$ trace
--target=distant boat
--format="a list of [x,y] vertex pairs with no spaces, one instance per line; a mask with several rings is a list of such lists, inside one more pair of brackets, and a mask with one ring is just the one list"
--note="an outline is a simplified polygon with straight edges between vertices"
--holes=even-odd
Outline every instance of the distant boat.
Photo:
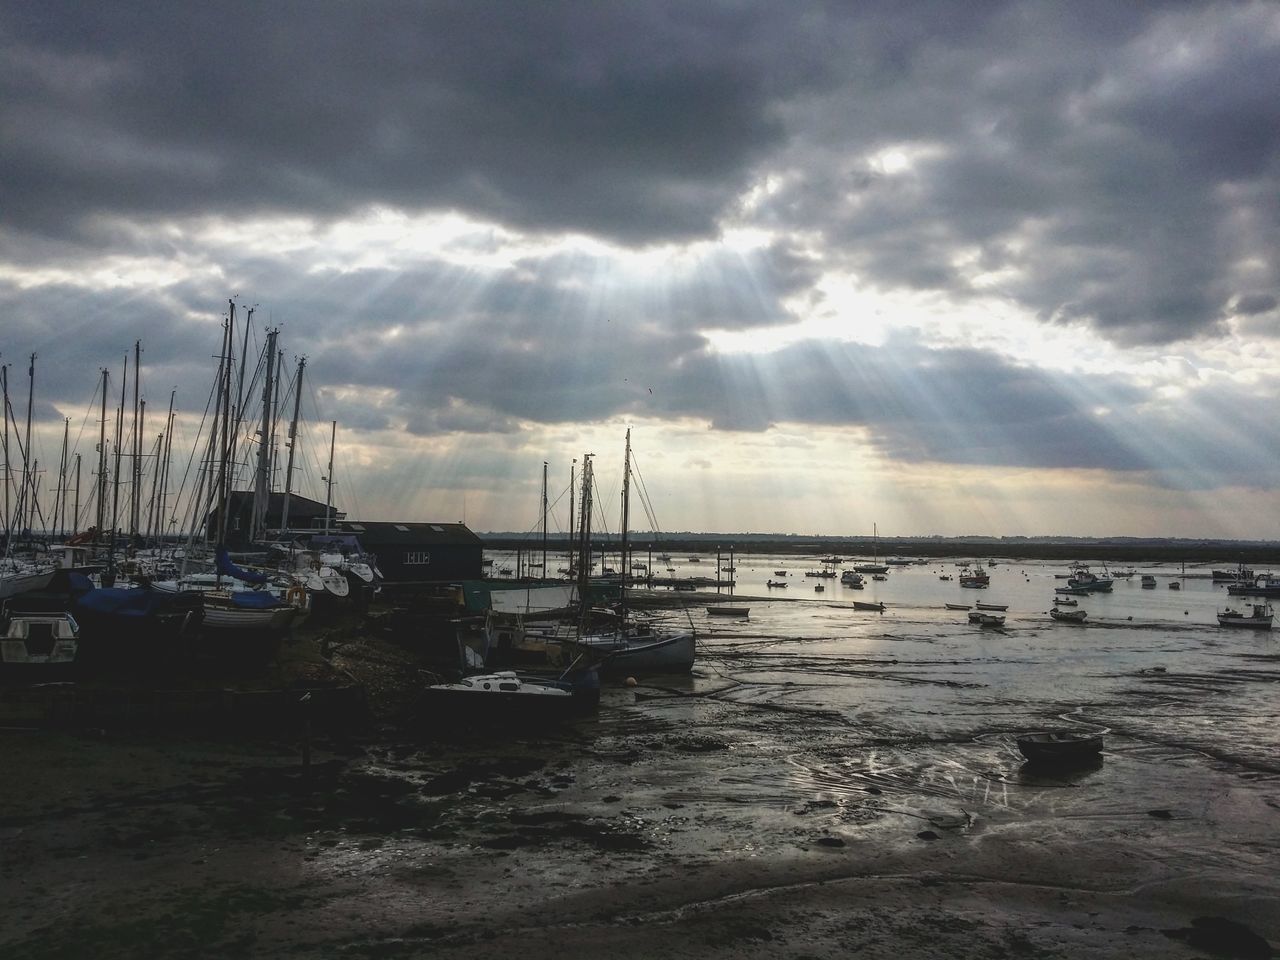
[[775,570],[774,575],[779,577],[783,577],[787,576],[787,570]]
[[1103,750],[1103,737],[1099,734],[1039,732],[1017,736],[1018,749],[1028,761],[1042,763],[1070,763],[1095,759]]
[[1078,602],[1075,598],[1062,596],[1064,597],[1054,597],[1054,606],[1077,606]]
[[1076,610],[1064,611],[1054,607],[1049,612],[1052,619],[1063,622],[1083,623],[1088,615],[1085,610]]
[[781,581],[767,580],[766,586],[772,588],[783,588],[787,587],[787,581]]
[[841,575],[840,580],[843,585],[860,589],[863,587],[864,579],[861,574],[851,570],[846,570]]
[[1005,611],[1009,608],[1007,604],[998,604],[978,602],[975,605],[978,610],[997,611]]
[[879,602],[855,601],[852,602],[854,609],[861,610],[865,610],[879,612],[883,613],[885,609],[884,603]]
[[966,611],[970,610],[970,606],[966,604],[945,602],[946,610]]
[[969,622],[980,626],[1003,626],[1005,622],[1005,616],[977,611],[971,611],[968,616]]
[[1181,590],[1181,582],[1174,580],[1168,584],[1169,589],[1176,590]]
[[1156,580],[1154,576],[1148,574],[1141,576],[1141,587],[1144,589],[1154,589],[1156,586]]
[[814,588],[815,592],[825,592],[825,587],[821,584],[817,584]]
[[875,524],[873,524],[873,562],[869,564],[864,563],[855,566],[854,570],[861,573],[882,574],[887,573],[888,569],[888,564],[881,564],[878,559],[878,530]]
[[980,589],[989,587],[990,577],[980,563],[972,568],[965,566],[960,572],[959,583],[962,588]]
[[1251,612],[1247,614],[1230,608],[1225,609],[1217,614],[1219,626],[1267,630],[1272,629],[1273,613],[1271,606],[1265,603],[1257,604],[1250,604]]
[[1111,592],[1113,585],[1113,579],[1109,577],[1100,577],[1091,573],[1087,565],[1079,564],[1073,567],[1072,575],[1068,580],[1069,586],[1091,592]]

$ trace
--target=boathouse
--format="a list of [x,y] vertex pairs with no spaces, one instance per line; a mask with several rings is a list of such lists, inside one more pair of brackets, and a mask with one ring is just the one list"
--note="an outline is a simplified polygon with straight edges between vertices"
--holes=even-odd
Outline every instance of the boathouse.
[[[289,497],[288,530],[293,531],[319,532],[324,530],[327,522],[330,531],[337,531],[345,513],[325,504],[293,493]],[[255,498],[254,491],[232,491],[228,501],[229,516],[227,527],[226,544],[234,548],[247,546],[250,538]],[[264,515],[263,528],[275,531],[283,528],[285,494],[277,492],[268,494]],[[216,542],[217,538],[214,526],[218,514],[215,509],[206,516],[206,529],[210,542]]]
[[398,585],[451,583],[482,578],[483,540],[461,523],[399,522],[373,521],[344,521],[337,525],[339,532],[356,536],[364,550],[374,554],[385,583]]

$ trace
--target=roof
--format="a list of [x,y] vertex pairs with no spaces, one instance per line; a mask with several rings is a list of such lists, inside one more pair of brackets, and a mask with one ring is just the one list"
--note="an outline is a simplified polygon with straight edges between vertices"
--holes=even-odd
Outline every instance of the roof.
[[483,540],[461,523],[404,522],[380,521],[361,521],[343,520],[335,526],[343,532],[356,535],[363,544],[381,543],[423,544],[461,544],[483,547]]

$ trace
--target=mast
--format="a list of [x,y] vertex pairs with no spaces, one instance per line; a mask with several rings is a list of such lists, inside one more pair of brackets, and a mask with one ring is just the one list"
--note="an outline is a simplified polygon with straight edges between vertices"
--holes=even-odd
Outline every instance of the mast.
[[133,396],[133,433],[130,511],[130,536],[135,536],[138,532],[140,503],[141,473],[141,443],[142,427],[139,394],[141,340],[135,340],[135,372]]
[[100,423],[99,460],[97,486],[96,521],[95,545],[100,541],[105,522],[106,466],[106,411],[108,376],[108,368],[102,368],[101,415]]
[[121,398],[116,421],[115,452],[115,459],[113,485],[113,501],[111,521],[111,534],[108,545],[109,568],[114,567],[114,548],[118,524],[119,502],[119,490],[122,449],[122,429],[127,380],[128,357],[126,353],[124,360],[124,369],[121,390]]
[[295,388],[295,400],[292,417],[288,433],[287,445],[289,452],[287,457],[281,526],[283,530],[287,531],[288,525],[291,490],[291,480],[297,443],[297,428],[304,370],[306,362],[305,357],[299,359]]
[[275,347],[278,330],[270,330],[267,335],[265,350],[265,372],[262,402],[262,419],[259,431],[259,443],[250,534],[250,539],[257,539],[264,527],[270,488],[270,434],[275,364]]
[[547,554],[547,523],[548,501],[547,487],[548,467],[548,462],[544,460],[542,475],[541,510],[542,518],[542,549],[543,579],[547,576],[546,566]]
[[324,532],[325,536],[329,535],[330,514],[332,499],[332,489],[334,485],[333,474],[334,452],[336,440],[336,419],[331,424],[331,445],[328,466],[328,475],[324,478],[326,482],[326,502]]
[[626,588],[629,571],[628,546],[630,468],[631,464],[631,431],[629,427],[626,436],[622,490],[621,535],[621,551],[620,612],[620,619],[625,625],[626,609]]
[[571,476],[569,488],[568,521],[568,530],[570,577],[573,573],[574,530],[575,526],[574,509],[574,491],[576,480],[576,467],[577,459],[573,457],[571,465]]
[[[32,458],[31,437],[32,416],[34,395],[34,362],[37,356],[33,352],[30,356],[29,373],[29,394],[27,408],[26,425],[24,447],[24,461],[23,490],[19,500],[19,509],[26,515],[30,516],[23,507],[27,493],[28,487],[34,483],[34,478],[28,468]],[[31,525],[29,520],[24,523],[25,528],[30,529]]]
[[233,346],[235,307],[234,301],[229,299],[229,311],[226,342],[226,360],[223,370],[223,401],[220,451],[218,469],[218,500],[216,538],[217,543],[224,544],[228,527],[231,447],[231,419]]
[[583,454],[583,463],[578,548],[578,568],[577,572],[579,600],[583,618],[586,618],[589,602],[588,587],[591,563],[590,528],[592,468],[592,454]]
[[69,418],[64,418],[64,435],[61,452],[58,485],[55,497],[53,524],[55,531],[65,532],[66,490],[68,480],[69,452]]
[[75,481],[75,497],[72,521],[73,528],[72,533],[78,533],[81,486],[81,454],[76,452],[75,457],[76,468]]
[[5,461],[4,476],[4,515],[3,520],[6,537],[6,549],[9,542],[9,537],[11,517],[11,507],[10,494],[13,481],[9,439],[9,401],[7,377],[8,364],[0,364],[0,389],[3,395],[3,409],[0,413],[4,418],[3,439],[3,453]]

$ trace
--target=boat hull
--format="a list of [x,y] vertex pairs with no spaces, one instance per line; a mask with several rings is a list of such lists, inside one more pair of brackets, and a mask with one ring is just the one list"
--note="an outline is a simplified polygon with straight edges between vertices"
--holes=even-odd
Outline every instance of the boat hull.
[[1017,737],[1017,748],[1029,762],[1045,764],[1066,764],[1092,761],[1099,757],[1103,748],[1103,736],[1071,733],[1035,733]]

